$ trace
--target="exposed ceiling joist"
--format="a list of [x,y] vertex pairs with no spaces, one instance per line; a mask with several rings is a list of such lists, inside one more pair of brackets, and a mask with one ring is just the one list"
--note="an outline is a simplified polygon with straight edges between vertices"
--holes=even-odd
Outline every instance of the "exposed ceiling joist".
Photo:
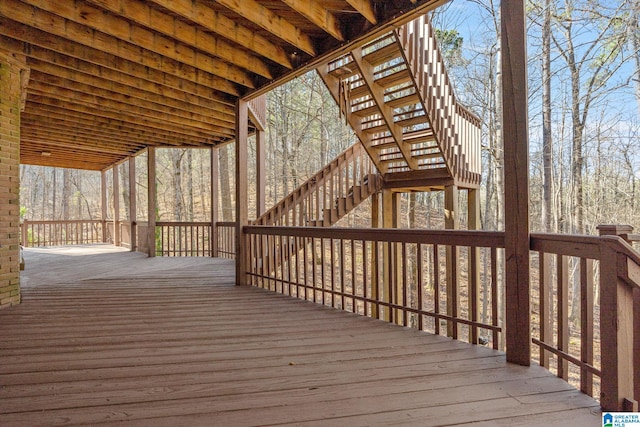
[[263,5],[254,0],[218,0],[217,2],[241,16],[243,16],[270,33],[300,50],[312,56],[316,56],[316,50],[310,37],[299,28],[282,18]]
[[25,163],[99,170],[138,152],[146,146],[182,146],[205,147],[231,142],[235,137],[235,105],[239,99],[263,94],[271,87],[313,68],[356,43],[365,43],[402,20],[408,20],[414,11],[424,12],[445,0],[222,0],[0,0],[0,51],[25,58],[32,75],[26,86],[27,98],[21,124],[21,160]]

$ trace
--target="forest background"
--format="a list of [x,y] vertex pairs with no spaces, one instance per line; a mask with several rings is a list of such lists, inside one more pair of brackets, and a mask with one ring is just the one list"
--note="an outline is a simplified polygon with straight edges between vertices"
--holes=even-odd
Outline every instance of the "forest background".
[[[638,187],[640,172],[640,0],[537,0],[528,2],[529,110],[530,130],[530,210],[532,231],[596,234],[598,224],[628,224],[639,230]],[[435,12],[432,16],[458,99],[482,119],[483,180],[481,190],[481,223],[484,230],[503,230],[502,140],[500,130],[500,93],[499,4],[489,0],[455,0]],[[267,208],[281,199],[355,141],[355,136],[340,118],[336,104],[314,71],[271,91],[267,96],[268,128],[266,134],[267,175],[266,186]],[[24,219],[100,219],[100,173],[22,165],[21,170],[21,214]],[[164,148],[157,150],[158,221],[207,221],[210,213],[209,149]],[[402,227],[443,228],[443,193],[405,193],[402,198]],[[233,221],[234,191],[234,148],[232,144],[220,148],[220,220]],[[146,220],[146,154],[137,155],[138,220]],[[128,172],[123,165],[116,169],[120,175],[120,219],[128,218]],[[255,212],[255,141],[250,140],[250,212]],[[343,220],[344,225],[367,225],[369,208],[366,203]],[[107,172],[109,200],[113,197],[111,170]],[[107,210],[113,219],[112,202]]]

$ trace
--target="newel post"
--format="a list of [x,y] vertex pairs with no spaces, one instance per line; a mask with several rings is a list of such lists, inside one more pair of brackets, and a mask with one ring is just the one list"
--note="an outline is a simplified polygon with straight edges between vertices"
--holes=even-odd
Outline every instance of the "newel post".
[[[633,287],[624,281],[629,275],[628,259],[626,255],[616,250],[617,241],[604,238],[601,243],[600,268],[600,312],[602,380],[601,389],[601,405],[604,410],[611,411],[638,411],[638,404],[636,390],[639,382],[640,368],[634,364],[634,359],[640,361],[640,354],[634,355],[638,348],[633,342],[639,338],[634,335],[634,322],[638,322],[638,307],[634,310],[634,296],[638,306],[638,291],[634,292]],[[598,227],[602,235],[606,235],[611,229]]]
[[630,225],[619,225],[607,224],[605,225],[600,225],[596,227],[599,232],[599,236],[610,235],[615,235],[620,237],[630,244],[629,235],[633,233],[634,228]]

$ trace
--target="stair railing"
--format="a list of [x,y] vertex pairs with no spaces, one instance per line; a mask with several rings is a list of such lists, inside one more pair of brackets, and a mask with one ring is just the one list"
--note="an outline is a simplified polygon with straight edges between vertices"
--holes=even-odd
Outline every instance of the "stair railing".
[[278,203],[254,221],[254,225],[309,226],[326,226],[330,225],[344,215],[350,203],[358,202],[369,194],[361,187],[365,184],[373,188],[374,182],[370,182],[369,176],[377,173],[376,169],[361,144],[356,143],[341,153],[318,172],[286,196]]
[[437,141],[440,145],[448,166],[453,176],[471,183],[479,183],[481,168],[480,137],[480,119],[467,109],[457,102],[447,73],[442,55],[438,48],[435,33],[427,16],[423,16],[398,28],[398,38],[401,45],[403,54],[414,79],[418,94],[431,120]]

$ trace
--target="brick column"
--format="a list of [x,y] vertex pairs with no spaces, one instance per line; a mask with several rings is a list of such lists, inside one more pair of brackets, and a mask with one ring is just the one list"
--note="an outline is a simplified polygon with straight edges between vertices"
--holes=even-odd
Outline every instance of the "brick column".
[[19,196],[20,112],[24,104],[22,94],[23,83],[28,79],[28,70],[24,64],[12,57],[0,53],[0,309],[20,303],[19,220]]

